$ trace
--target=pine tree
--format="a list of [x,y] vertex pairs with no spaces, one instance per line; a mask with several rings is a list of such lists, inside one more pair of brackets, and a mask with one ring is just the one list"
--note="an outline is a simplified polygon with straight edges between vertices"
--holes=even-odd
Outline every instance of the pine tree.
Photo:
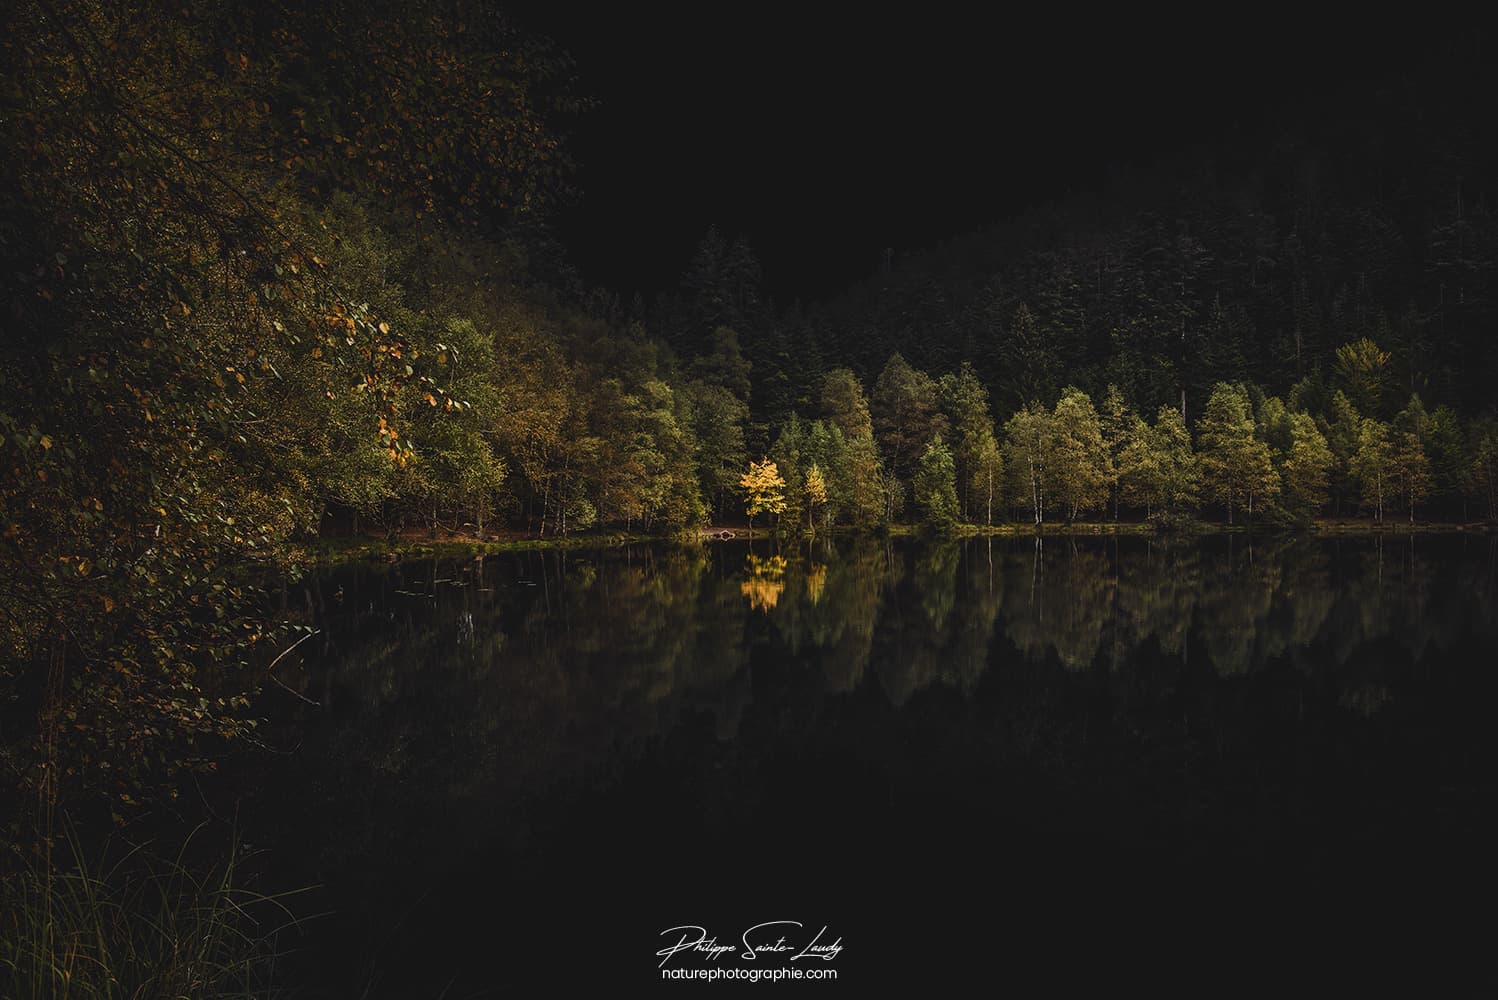
[[1337,349],[1333,374],[1340,389],[1346,393],[1361,414],[1375,415],[1380,412],[1388,380],[1390,355],[1366,336],[1354,342],[1343,345]]
[[911,367],[900,354],[891,356],[877,380],[872,401],[873,426],[893,473],[904,479],[913,474],[931,441],[950,432],[947,419],[940,409],[937,385],[927,374]]
[[873,434],[873,426],[869,406],[862,385],[852,371],[846,368],[839,368],[828,372],[823,379],[820,404],[822,416],[837,426],[848,440]]

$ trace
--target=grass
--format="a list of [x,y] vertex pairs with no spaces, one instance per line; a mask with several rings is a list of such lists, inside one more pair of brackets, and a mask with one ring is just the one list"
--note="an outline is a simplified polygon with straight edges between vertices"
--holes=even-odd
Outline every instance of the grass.
[[14,1000],[176,1000],[180,998],[265,998],[282,996],[275,983],[278,962],[277,935],[296,922],[286,904],[286,896],[261,896],[239,884],[242,862],[237,841],[227,845],[227,858],[205,870],[192,871],[185,860],[192,836],[173,859],[157,857],[140,848],[132,848],[110,863],[89,861],[72,830],[67,839],[69,861],[59,866],[42,858],[26,859],[0,885],[0,993]]

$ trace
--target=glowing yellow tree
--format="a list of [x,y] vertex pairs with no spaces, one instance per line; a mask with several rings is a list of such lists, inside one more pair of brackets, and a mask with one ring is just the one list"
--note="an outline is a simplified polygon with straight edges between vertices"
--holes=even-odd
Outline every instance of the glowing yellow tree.
[[749,472],[742,476],[740,482],[746,494],[746,512],[749,518],[749,526],[752,534],[754,516],[761,513],[782,514],[787,504],[784,492],[786,482],[779,472],[775,462],[765,459],[758,463],[751,461]]

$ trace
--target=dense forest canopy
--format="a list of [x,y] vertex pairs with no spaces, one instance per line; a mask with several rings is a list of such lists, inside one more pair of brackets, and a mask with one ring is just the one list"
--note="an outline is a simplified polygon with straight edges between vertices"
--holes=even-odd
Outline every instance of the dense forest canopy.
[[773,302],[747,240],[709,228],[672,293],[633,302],[578,280],[549,222],[576,186],[567,135],[591,105],[567,56],[482,1],[222,4],[30,0],[4,14],[0,253],[7,333],[0,373],[0,574],[7,701],[3,760],[12,778],[51,797],[87,779],[128,798],[132,773],[160,753],[186,767],[181,738],[243,732],[245,706],[225,667],[268,664],[295,639],[263,616],[252,583],[327,533],[563,535],[595,529],[660,532],[751,520],[787,534],[918,520],[936,526],[1130,517],[1177,525],[1192,517],[1293,525],[1323,514],[1463,518],[1498,515],[1498,424],[1491,408],[1498,250],[1490,75],[1461,57],[1353,106],[1308,110],[1271,135],[1120,178],[1105,197],[1081,196],[923,253],[888,257],[867,281],[816,307]]

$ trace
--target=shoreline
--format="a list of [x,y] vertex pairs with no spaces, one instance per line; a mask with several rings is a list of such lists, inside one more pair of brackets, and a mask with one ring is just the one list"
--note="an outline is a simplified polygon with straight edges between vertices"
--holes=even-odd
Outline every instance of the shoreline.
[[[435,558],[478,557],[507,552],[609,549],[642,544],[703,544],[720,542],[717,533],[726,530],[734,533],[730,541],[760,541],[777,537],[774,531],[717,526],[682,532],[650,534],[620,532],[543,537],[520,536],[485,539],[457,536],[435,540],[406,538],[394,540],[371,537],[322,538],[301,547],[292,555],[291,564],[303,569],[327,568],[359,561],[393,562]],[[1482,522],[1377,522],[1342,519],[1320,519],[1303,525],[1287,526],[1194,522],[1165,528],[1149,522],[1018,523],[955,526],[949,536],[956,539],[994,537],[1084,537],[1117,536],[1174,537],[1237,534],[1269,535],[1350,536],[1457,534],[1490,535],[1498,532],[1498,525]],[[924,524],[897,524],[886,528],[864,529],[837,526],[829,533],[837,538],[861,533],[894,537],[916,537],[928,533]],[[785,536],[801,542],[820,535]]]

